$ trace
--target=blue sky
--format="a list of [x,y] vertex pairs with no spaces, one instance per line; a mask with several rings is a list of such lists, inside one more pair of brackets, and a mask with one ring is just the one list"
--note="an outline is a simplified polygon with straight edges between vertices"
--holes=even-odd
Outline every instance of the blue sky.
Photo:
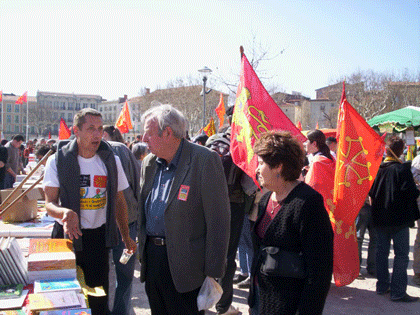
[[[315,98],[315,89],[328,85],[334,80],[359,70],[401,73],[406,69],[414,73],[420,73],[420,0],[363,0],[333,1],[327,0],[263,1],[191,0],[183,1],[150,0],[146,1],[66,0],[42,1],[0,0],[0,90],[8,93],[36,95],[36,90],[69,93],[99,94],[107,99],[115,99],[125,94],[132,98],[144,87],[155,89],[178,77],[199,76],[197,70],[207,65],[216,74],[233,80],[240,67],[239,46],[243,44],[247,57],[253,36],[276,58],[261,64],[259,69],[272,78],[267,84],[278,86],[287,92],[296,91]],[[214,79],[210,78],[209,84],[215,84]]]

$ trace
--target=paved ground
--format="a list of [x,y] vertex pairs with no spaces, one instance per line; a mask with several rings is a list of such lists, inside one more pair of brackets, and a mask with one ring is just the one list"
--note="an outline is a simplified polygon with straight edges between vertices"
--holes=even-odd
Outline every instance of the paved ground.
[[[346,314],[379,314],[383,315],[400,314],[420,314],[420,302],[410,303],[394,303],[389,300],[389,295],[385,296],[378,296],[375,292],[376,279],[369,277],[366,273],[364,264],[362,264],[362,273],[367,277],[363,280],[356,280],[351,284],[345,287],[337,287],[332,283],[323,314],[331,315]],[[132,298],[132,302],[134,309],[131,315],[151,315],[149,308],[147,298],[144,289],[144,285],[139,282],[139,266],[137,263],[135,274],[135,278]],[[248,314],[247,297],[249,291],[235,288],[234,293],[233,305],[239,308],[242,314]],[[411,245],[409,270],[408,271],[409,276],[407,293],[413,296],[420,296],[420,287],[413,284],[411,280],[413,274],[412,267],[412,247]],[[414,243],[416,233],[417,229],[410,229],[410,245]],[[367,252],[367,242],[364,243],[363,250],[364,259]],[[217,313],[213,309],[206,312],[206,315]],[[113,271],[110,277],[115,278]],[[392,258],[390,261],[390,267],[392,264]],[[389,256],[393,258],[393,253]]]

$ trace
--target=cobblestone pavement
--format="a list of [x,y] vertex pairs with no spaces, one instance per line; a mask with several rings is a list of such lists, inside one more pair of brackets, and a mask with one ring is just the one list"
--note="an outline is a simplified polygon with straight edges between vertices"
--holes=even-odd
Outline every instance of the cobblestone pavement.
[[[394,315],[420,314],[420,302],[410,303],[394,303],[389,300],[389,295],[383,296],[378,296],[375,292],[376,279],[366,274],[365,266],[362,262],[362,273],[365,277],[364,281],[356,279],[352,284],[344,287],[337,287],[332,283],[323,314],[331,315],[348,314],[369,314]],[[130,315],[151,315],[146,294],[144,289],[144,285],[139,282],[139,265],[137,262],[135,273],[135,277],[132,296],[133,311]],[[413,259],[412,254],[412,250],[417,229],[410,229],[410,260],[408,272],[408,286],[407,293],[411,295],[420,297],[420,287],[412,283],[411,279],[413,275],[412,264]],[[248,290],[243,290],[235,288],[234,292],[233,305],[239,308],[242,314],[248,314],[247,298]],[[366,258],[367,250],[367,241],[364,242],[363,249],[363,257]],[[213,309],[206,312],[206,315],[216,314],[215,310]],[[112,264],[110,278],[115,279]],[[391,252],[390,267],[392,267],[392,262],[393,252]],[[113,293],[111,289],[111,302]],[[111,288],[113,282],[111,280]]]

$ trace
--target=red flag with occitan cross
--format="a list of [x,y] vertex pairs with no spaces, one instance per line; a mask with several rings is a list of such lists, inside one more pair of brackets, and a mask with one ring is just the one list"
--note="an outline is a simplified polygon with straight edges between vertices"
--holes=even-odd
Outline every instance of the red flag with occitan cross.
[[58,139],[61,140],[67,139],[70,138],[71,134],[71,132],[64,120],[62,117],[60,120],[59,135]]
[[216,132],[215,124],[214,121],[213,117],[211,117],[209,122],[203,129],[204,133],[209,137],[215,134]]
[[23,95],[19,96],[20,97],[16,100],[15,104],[24,104],[22,103],[27,102],[27,93],[26,91]]
[[298,121],[296,126],[299,131],[302,131],[302,126],[300,121]]
[[220,98],[218,106],[215,109],[217,115],[219,119],[219,128],[221,128],[222,127],[224,122],[225,108],[223,96],[223,95],[222,91],[220,94]]
[[359,275],[359,267],[358,248],[355,223],[356,218],[365,201],[380,166],[385,148],[384,139],[374,131],[350,104],[347,100],[345,90],[344,81],[337,126],[337,137],[338,142],[336,166],[335,170],[333,200],[327,200],[329,214],[334,232],[334,281],[337,286],[343,286],[351,283]]
[[130,131],[129,130],[133,129],[127,100],[124,105],[116,122],[115,127],[117,127],[121,133],[127,133]]
[[240,82],[238,86],[232,119],[230,149],[233,161],[238,166],[249,176],[255,180],[255,171],[257,167],[257,158],[254,153],[253,148],[255,141],[260,138],[261,134],[270,130],[281,130],[288,131],[302,142],[306,141],[306,138],[278,106],[263,86],[254,70],[243,52],[243,48],[241,45],[241,65]]

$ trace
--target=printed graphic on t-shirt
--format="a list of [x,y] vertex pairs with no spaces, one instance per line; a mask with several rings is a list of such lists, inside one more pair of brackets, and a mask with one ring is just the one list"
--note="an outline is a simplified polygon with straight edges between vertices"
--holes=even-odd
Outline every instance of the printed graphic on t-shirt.
[[[90,175],[81,175],[81,182],[80,195],[81,193],[80,208],[82,210],[96,210],[104,208],[106,204],[106,190],[107,176],[103,176],[95,175],[93,179],[93,187],[90,186],[91,182]],[[86,185],[87,182],[90,185]]]

